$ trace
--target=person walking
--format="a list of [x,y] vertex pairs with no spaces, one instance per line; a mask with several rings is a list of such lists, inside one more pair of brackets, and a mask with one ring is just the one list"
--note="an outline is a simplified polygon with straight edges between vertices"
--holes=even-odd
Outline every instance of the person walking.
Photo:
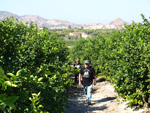
[[[81,64],[79,59],[76,59],[76,63],[74,65],[74,69],[78,69],[81,68]],[[80,73],[75,73],[75,83],[77,83],[77,78],[79,74]]]
[[[79,86],[81,87],[83,85],[84,90],[86,97],[86,101],[88,105],[91,105],[92,92],[93,84],[93,78],[94,80],[94,85],[96,85],[96,76],[94,68],[91,66],[90,67],[90,63],[89,60],[85,60],[84,65],[84,67],[82,67],[79,73]],[[81,80],[81,76],[82,78],[82,83]]]

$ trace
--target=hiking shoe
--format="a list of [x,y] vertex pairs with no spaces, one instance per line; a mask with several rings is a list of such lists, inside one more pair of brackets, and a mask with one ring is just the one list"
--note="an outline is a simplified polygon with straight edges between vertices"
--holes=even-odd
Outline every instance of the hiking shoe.
[[92,103],[90,102],[86,102],[89,104],[87,105],[92,105]]

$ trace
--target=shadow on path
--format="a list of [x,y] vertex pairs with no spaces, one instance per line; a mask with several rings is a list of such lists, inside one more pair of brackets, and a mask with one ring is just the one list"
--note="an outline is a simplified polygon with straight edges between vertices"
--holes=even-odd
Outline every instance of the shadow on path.
[[99,103],[110,101],[111,101],[117,98],[115,97],[108,97],[101,99],[102,100],[92,101],[94,102],[93,105]]
[[97,78],[96,82],[103,82],[107,80],[103,77],[98,77],[100,78]]

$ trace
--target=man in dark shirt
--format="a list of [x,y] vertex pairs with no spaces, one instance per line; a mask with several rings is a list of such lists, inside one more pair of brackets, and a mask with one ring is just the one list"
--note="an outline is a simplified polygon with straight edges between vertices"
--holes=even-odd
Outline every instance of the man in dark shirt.
[[[76,63],[74,65],[74,69],[77,69],[81,68],[81,64],[79,59],[76,59]],[[77,81],[77,76],[78,78],[79,73],[75,73],[75,84]]]
[[[86,96],[86,100],[89,106],[90,105],[91,105],[92,90],[93,86],[93,78],[94,80],[94,85],[96,85],[96,76],[94,68],[91,66],[90,65],[89,60],[85,60],[85,64],[84,67],[81,68],[79,75],[79,86],[82,86],[83,85]],[[81,76],[82,78],[82,85],[81,82]]]

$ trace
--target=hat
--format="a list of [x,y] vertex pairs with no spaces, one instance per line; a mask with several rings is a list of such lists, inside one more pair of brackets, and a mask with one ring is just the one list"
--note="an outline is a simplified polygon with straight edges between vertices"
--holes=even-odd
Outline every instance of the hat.
[[85,64],[89,64],[89,60],[85,60]]

